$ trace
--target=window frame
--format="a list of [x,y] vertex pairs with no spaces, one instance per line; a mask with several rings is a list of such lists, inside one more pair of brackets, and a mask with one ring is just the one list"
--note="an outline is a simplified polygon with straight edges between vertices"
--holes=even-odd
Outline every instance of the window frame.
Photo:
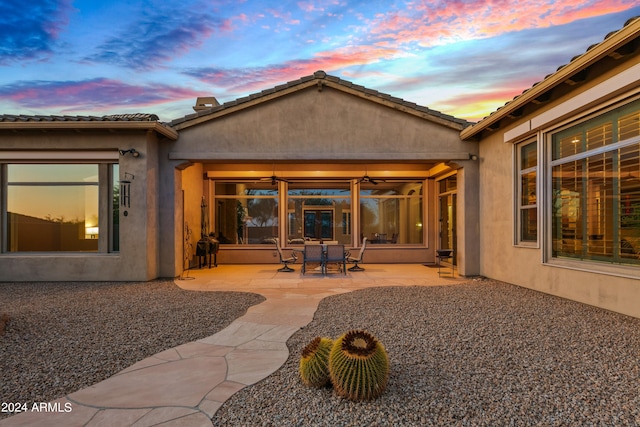
[[[540,210],[539,206],[540,198],[540,172],[540,145],[537,138],[533,138],[514,144],[514,238],[514,245],[520,247],[539,248],[540,236]],[[535,241],[523,238],[523,212],[529,210],[535,209],[536,233]],[[535,202],[523,205],[523,197],[522,190],[524,176],[535,172]],[[523,149],[534,144],[535,166],[523,168],[523,153]]]
[[[553,194],[554,184],[553,172],[555,167],[566,163],[578,161],[586,162],[589,158],[606,153],[614,153],[614,164],[620,150],[633,145],[640,144],[640,135],[619,141],[616,128],[618,120],[633,111],[637,111],[640,104],[640,97],[636,96],[627,99],[622,102],[612,103],[596,111],[592,111],[588,114],[565,121],[557,127],[544,131],[543,147],[544,151],[544,164],[540,170],[539,179],[544,175],[544,198],[538,200],[545,205],[540,211],[544,211],[543,219],[544,237],[545,242],[544,246],[543,263],[549,265],[569,268],[584,271],[616,275],[623,277],[638,277],[639,264],[619,262],[620,254],[613,253],[610,259],[554,256],[554,245],[553,226],[555,219],[553,209],[554,198]],[[605,123],[608,119],[614,122],[614,141],[610,144],[555,159],[554,151],[554,137],[570,132],[578,132]],[[616,173],[616,180],[620,180],[620,170],[616,164],[612,171]],[[619,230],[613,234],[614,239],[619,236]],[[621,207],[613,208],[613,214]],[[619,198],[619,193],[612,196]],[[620,203],[617,198],[614,203]]]
[[[211,229],[215,234],[216,238],[226,247],[251,248],[261,247],[275,237],[279,237],[282,225],[279,217],[281,208],[280,196],[282,183],[278,183],[269,185],[268,182],[261,183],[254,180],[238,179],[213,179],[211,187],[212,204],[211,219]],[[249,227],[240,224],[246,222],[250,202],[258,200],[275,200],[274,208],[277,213],[275,217],[271,216],[269,220],[275,220],[269,227],[276,227],[275,236],[264,237],[261,242],[250,242]],[[219,190],[219,185],[247,186],[249,193],[237,194],[225,194]],[[237,205],[233,208],[235,223],[231,224],[229,216],[222,213],[221,208],[228,212],[230,209],[226,202],[235,200]],[[252,195],[250,191],[258,191]],[[221,232],[227,233],[222,237]],[[229,226],[233,225],[234,230]]]
[[[419,205],[418,210],[420,217],[417,225],[405,218],[398,216],[398,220],[396,234],[396,243],[393,243],[393,233],[389,234],[386,230],[386,240],[376,246],[389,247],[394,246],[411,247],[427,247],[426,228],[424,225],[426,216],[425,209],[427,202],[425,195],[427,187],[426,180],[418,178],[416,179],[405,179],[391,180],[390,182],[402,184],[419,184],[420,191],[403,194],[367,194],[366,191],[371,191],[377,189],[371,183],[364,186],[360,182],[356,191],[358,192],[358,206],[359,216],[358,223],[359,233],[374,243],[372,237],[364,232],[364,226],[363,213],[365,210],[364,206],[368,200],[383,200],[382,206],[392,200],[405,204],[405,215],[411,215],[411,201],[418,201]],[[402,242],[401,240],[409,238],[411,224],[420,229],[419,233],[413,235],[419,238],[420,242]]]
[[[114,220],[113,216],[118,207],[115,199],[114,186],[119,186],[119,164],[116,156],[109,152],[91,152],[86,159],[81,158],[83,152],[76,152],[73,159],[65,160],[64,154],[56,152],[51,156],[38,152],[30,152],[26,155],[22,152],[7,152],[0,160],[1,177],[0,182],[0,195],[1,199],[0,208],[1,231],[0,254],[5,255],[25,255],[46,254],[60,256],[76,256],[80,254],[88,256],[110,253],[119,253],[119,238],[114,229]],[[97,183],[98,197],[98,229],[107,231],[98,233],[98,239],[97,251],[9,251],[8,232],[8,169],[10,165],[25,165],[23,164],[42,165],[96,165],[98,169],[98,179]],[[51,181],[48,185],[54,185],[56,181]],[[37,186],[37,181],[33,181],[33,185]],[[20,185],[28,185],[26,182]]]

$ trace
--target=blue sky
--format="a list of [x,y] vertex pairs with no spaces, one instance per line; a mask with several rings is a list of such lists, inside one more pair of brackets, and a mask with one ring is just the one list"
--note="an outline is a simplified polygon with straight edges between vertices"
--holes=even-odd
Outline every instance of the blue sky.
[[140,112],[153,113],[168,121],[191,113],[197,96],[214,96],[222,103],[323,70],[329,74],[452,115],[476,122],[596,43],[601,42],[607,33],[620,29],[629,18],[640,14],[637,0],[583,1],[514,0],[350,1],[337,0],[303,1],[146,0],[140,1],[0,0],[0,114],[102,115]]

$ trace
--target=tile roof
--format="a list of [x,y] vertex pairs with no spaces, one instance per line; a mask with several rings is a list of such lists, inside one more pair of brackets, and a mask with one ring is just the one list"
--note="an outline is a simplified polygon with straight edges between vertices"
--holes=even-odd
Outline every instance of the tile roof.
[[311,75],[307,76],[255,93],[222,104],[211,108],[202,110],[184,117],[172,120],[168,125],[173,126],[227,109],[280,92],[314,81],[320,82],[327,81],[358,92],[397,104],[403,107],[415,110],[421,113],[427,114],[465,127],[472,123],[414,103],[406,101],[401,98],[396,97],[352,83],[335,76],[331,76],[320,70]]
[[14,115],[6,114],[0,115],[0,122],[89,122],[128,121],[146,121],[144,122],[158,121],[159,117],[154,114],[135,113],[133,114],[122,114],[98,116],[76,116],[40,115]]
[[[462,132],[464,140],[471,137],[481,132],[481,131],[519,107],[521,101],[525,101],[534,91],[536,96],[540,96],[542,92],[538,93],[537,89],[544,86],[547,92],[556,85],[561,83],[560,74],[565,71],[569,70],[581,61],[589,58],[592,52],[597,48],[603,45],[612,37],[630,31],[634,31],[631,27],[635,24],[640,23],[640,16],[636,16],[627,20],[624,24],[622,28],[608,33],[601,42],[589,46],[584,53],[574,56],[569,63],[559,66],[554,73],[549,74],[542,80],[533,84],[531,87],[526,89],[521,93],[478,122],[467,128]],[[545,84],[551,85],[548,89]],[[555,83],[554,78],[559,78]],[[580,70],[573,70],[574,73]]]
[[99,116],[78,116],[56,115],[22,115],[0,114],[0,129],[4,130],[65,129],[124,129],[153,130],[173,140],[177,139],[178,135],[176,130],[159,121],[159,117],[154,114],[134,113],[132,114],[118,114]]

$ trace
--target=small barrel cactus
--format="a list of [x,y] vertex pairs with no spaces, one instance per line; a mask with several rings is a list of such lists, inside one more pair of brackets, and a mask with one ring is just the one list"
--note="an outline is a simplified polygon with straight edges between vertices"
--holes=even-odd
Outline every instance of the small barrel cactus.
[[328,360],[330,351],[333,345],[333,341],[329,338],[323,337],[315,337],[303,350],[299,366],[299,370],[302,380],[306,385],[319,388],[326,386],[330,382],[330,378],[328,368]]
[[389,374],[389,363],[388,356],[384,347],[373,335],[366,331],[360,330],[353,330],[345,333],[335,341],[329,356],[329,371],[332,383],[338,395],[354,401],[370,400],[380,396],[386,387]]

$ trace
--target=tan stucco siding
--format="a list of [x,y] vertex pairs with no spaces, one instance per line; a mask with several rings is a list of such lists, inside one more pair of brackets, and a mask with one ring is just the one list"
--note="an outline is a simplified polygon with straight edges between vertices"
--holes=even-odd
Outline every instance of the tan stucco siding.
[[[0,256],[0,281],[19,281],[23,280],[46,281],[75,280],[79,281],[132,280],[149,280],[157,277],[157,202],[156,197],[157,157],[149,152],[155,149],[155,136],[144,131],[124,131],[110,132],[86,130],[81,132],[60,130],[40,131],[3,132],[1,148],[5,150],[30,150],[33,155],[68,150],[69,158],[77,158],[76,161],[83,161],[83,152],[88,153],[85,158],[90,159],[92,150],[113,151],[120,164],[121,176],[126,172],[134,176],[131,185],[131,206],[120,208],[120,251],[112,253],[36,253],[32,252],[4,253]],[[117,157],[117,150],[135,148],[141,155],[136,158],[129,155]],[[0,240],[6,239],[0,230]],[[50,160],[54,162],[64,162],[64,160]]]
[[256,159],[283,160],[368,160],[461,159],[469,152],[468,147],[461,143],[457,130],[335,89],[324,88],[321,92],[314,88],[307,89],[265,102],[259,105],[216,117],[207,122],[181,130],[180,137],[173,147],[172,158],[247,160]]
[[[560,126],[579,120],[608,106],[638,94],[638,85],[630,85],[628,79],[616,78],[638,62],[634,60],[622,64],[618,69],[608,71],[604,76],[574,88],[573,92],[551,102],[546,106],[483,139],[479,145],[481,164],[480,176],[481,274],[485,276],[640,318],[640,268],[624,267],[603,263],[544,259],[543,250],[548,243],[545,227],[549,227],[547,200],[549,196],[544,184],[548,178],[544,175],[549,167],[539,155],[538,214],[538,247],[523,247],[515,244],[515,178],[514,143],[537,139],[539,146],[548,143],[548,136]],[[588,106],[578,101],[584,93],[591,95],[600,94],[596,102],[592,100]],[[539,123],[532,132],[522,132],[532,122]],[[562,112],[562,117],[557,117],[548,113],[555,111]],[[539,117],[547,117],[545,124],[540,122]]]

